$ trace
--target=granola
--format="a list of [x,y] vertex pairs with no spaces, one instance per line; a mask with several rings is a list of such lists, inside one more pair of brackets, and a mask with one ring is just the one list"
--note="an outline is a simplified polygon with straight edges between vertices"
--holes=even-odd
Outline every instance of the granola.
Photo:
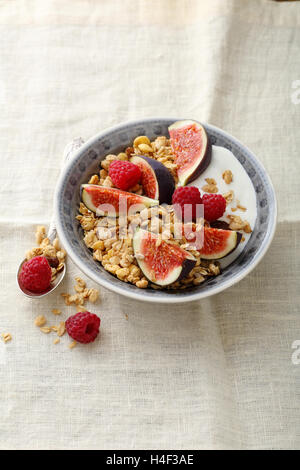
[[[81,202],[79,208],[79,213],[76,217],[84,231],[84,242],[88,248],[92,250],[94,259],[102,264],[104,269],[126,283],[131,283],[142,289],[149,287],[156,289],[161,287],[151,283],[143,274],[139,267],[133,251],[131,232],[127,238],[120,238],[120,227],[117,220],[116,224],[110,227],[110,218],[105,216],[98,217]],[[173,176],[176,184],[178,182],[177,167],[169,139],[161,135],[151,142],[147,136],[138,136],[134,141],[132,147],[127,147],[125,151],[117,155],[109,154],[101,163],[101,167],[98,174],[92,175],[90,183],[105,186],[114,187],[108,175],[109,166],[112,161],[119,160],[128,161],[132,155],[143,155],[155,159],[166,166]],[[127,229],[132,228],[135,224],[147,229],[153,228],[152,224],[156,224],[162,237],[158,240],[168,238],[174,243],[183,247],[187,242],[186,238],[175,239],[176,220],[172,208],[168,210],[159,205],[155,218],[152,210],[145,208],[142,212],[132,217],[128,217],[127,224]],[[216,267],[212,270],[207,263],[201,260],[199,252],[195,250],[190,252],[196,259],[196,264],[186,279],[173,283],[165,288],[170,289],[184,289],[190,286],[198,285],[210,276],[218,275],[220,271],[218,263],[211,262],[210,265]],[[82,306],[87,295],[86,288],[78,283],[75,287],[76,295],[62,294],[67,305],[74,304]],[[207,184],[211,192],[218,192],[216,180],[207,177]],[[143,187],[139,184],[129,190],[135,194],[144,195]],[[94,299],[94,294],[89,294],[90,300]],[[142,253],[136,255],[143,257]],[[165,222],[168,217],[169,221]]]
[[46,327],[47,326],[43,327],[40,327],[40,331],[46,334],[48,334],[52,331],[51,327]]
[[230,222],[229,227],[231,230],[235,230],[239,231],[240,230],[245,232],[246,233],[250,233],[253,231],[252,230],[248,221],[246,220],[241,220],[243,219],[239,216],[233,215],[228,215],[227,218],[228,218]]
[[79,277],[75,278],[76,283],[74,287],[76,294],[62,293],[60,294],[64,299],[66,305],[69,306],[75,304],[80,309],[77,311],[83,311],[83,307],[86,301],[94,303],[99,299],[99,291],[94,288],[86,288],[86,282]]
[[[80,292],[75,294],[71,294],[65,293],[61,294],[65,301],[67,305],[75,305],[78,312],[87,311],[83,304],[87,301],[94,303],[99,299],[99,290],[92,288],[86,288],[86,282],[79,277],[75,278],[76,283],[74,287],[75,292],[80,286]],[[56,333],[57,337],[54,339],[53,344],[57,345],[60,341],[60,339],[66,332],[66,326],[64,320],[60,321],[58,325],[47,325],[47,318],[43,315],[38,315],[34,321],[35,326],[37,326],[41,332],[45,334],[49,334],[52,332]],[[57,308],[52,308],[51,313],[56,316],[60,316],[63,315],[63,312]],[[12,335],[6,334],[5,337],[2,335],[5,342],[9,341]]]
[[66,251],[60,247],[60,244],[58,238],[55,238],[52,243],[46,235],[46,231],[45,226],[37,226],[35,234],[36,244],[39,246],[36,246],[26,252],[26,259],[27,261],[34,257],[39,256],[45,256],[50,264],[52,275],[51,282],[54,282],[58,274],[63,268],[65,263],[66,257]]
[[37,316],[34,322],[37,327],[43,327],[46,323],[46,319],[43,315],[39,315],[38,318]]
[[226,204],[230,204],[233,201],[234,197],[234,192],[233,190],[229,190],[229,191],[223,194],[223,196],[225,199],[226,200]]
[[9,333],[2,333],[1,335],[3,339],[4,343],[6,343],[12,340],[12,335]]
[[215,179],[213,178],[206,178],[205,180],[207,184],[202,187],[202,189],[204,192],[211,193],[217,193],[218,191],[217,183]]
[[61,310],[57,309],[52,309],[52,313],[55,315],[61,315],[62,311],[61,313]]
[[63,320],[62,322],[60,322],[58,326],[57,333],[58,337],[59,337],[63,336],[66,330],[65,323]]
[[233,179],[233,175],[231,171],[232,170],[225,170],[222,175],[222,177],[226,184],[230,184],[231,183]]

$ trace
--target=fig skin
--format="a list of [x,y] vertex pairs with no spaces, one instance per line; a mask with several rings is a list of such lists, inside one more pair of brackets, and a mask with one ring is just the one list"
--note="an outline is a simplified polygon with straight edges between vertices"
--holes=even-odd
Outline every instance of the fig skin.
[[229,226],[230,224],[228,222],[220,220],[218,220],[210,222],[210,227],[213,228],[225,230],[231,230]]
[[242,238],[242,234],[241,233],[236,231],[237,237],[236,244],[234,248],[224,256],[222,258],[218,258],[216,259],[220,259],[224,258],[230,254],[234,251],[235,251],[238,246],[240,243]]
[[160,204],[166,203],[167,204],[171,204],[172,200],[172,196],[174,192],[175,188],[175,182],[173,177],[169,170],[160,162],[152,158],[147,157],[143,155],[136,155],[130,159],[131,162],[137,164],[139,163],[143,164],[143,161],[150,166],[154,173],[156,178],[158,190],[158,194],[155,195],[155,199],[159,200]]
[[201,161],[200,165],[198,165],[194,172],[190,174],[190,175],[186,181],[185,185],[186,185],[197,179],[200,174],[204,172],[209,165],[211,161],[212,153],[212,146],[208,136],[207,134],[207,146],[206,151]]
[[235,248],[233,248],[233,250],[229,253],[228,254],[232,253],[237,247],[240,243],[242,239],[243,236],[242,233],[238,232],[236,232],[237,236],[237,242]]
[[177,280],[178,281],[179,281],[187,277],[191,270],[195,267],[196,263],[196,261],[195,259],[191,259],[187,258],[183,261],[182,266],[182,270],[180,275]]

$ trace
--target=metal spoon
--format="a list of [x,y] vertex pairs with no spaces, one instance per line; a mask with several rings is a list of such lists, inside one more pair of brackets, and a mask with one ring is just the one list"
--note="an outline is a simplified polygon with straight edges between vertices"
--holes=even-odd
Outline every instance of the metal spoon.
[[[66,267],[65,263],[62,270],[58,273],[56,278],[50,285],[50,286],[46,292],[36,293],[29,291],[22,286],[19,281],[19,275],[23,265],[27,261],[25,258],[20,264],[17,271],[17,284],[20,290],[26,297],[34,299],[42,298],[55,290],[62,281],[65,275]],[[76,138],[66,146],[63,155],[63,166],[69,160],[70,160],[76,151],[83,145],[84,141],[81,137]],[[50,224],[47,236],[52,244],[57,235],[54,216],[53,216]]]

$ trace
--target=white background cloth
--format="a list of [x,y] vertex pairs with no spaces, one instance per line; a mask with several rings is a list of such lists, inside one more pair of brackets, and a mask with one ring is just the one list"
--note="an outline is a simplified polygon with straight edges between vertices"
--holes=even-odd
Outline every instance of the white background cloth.
[[[0,332],[10,332],[14,339],[5,345],[0,341],[0,448],[62,449],[157,449],[300,448],[300,366],[292,363],[292,342],[300,339],[299,248],[300,213],[299,204],[300,95],[292,85],[300,76],[300,3],[247,0],[81,0],[5,1],[0,2],[0,122],[1,196],[0,231],[1,263]],[[101,302],[93,310],[102,317],[101,338],[91,345],[68,350],[69,339],[65,335],[58,346],[53,345],[54,336],[42,334],[34,325],[34,317],[43,313],[54,324],[51,308],[62,308],[65,318],[76,309],[65,307],[57,292],[40,301],[30,301],[17,292],[15,281],[16,266],[27,250],[33,246],[35,225],[49,222],[52,212],[52,199],[64,147],[75,135],[87,138],[113,124],[146,116],[184,116],[217,125],[236,136],[257,154],[273,179],[279,203],[279,222],[275,239],[266,257],[251,274],[237,285],[214,297],[186,305],[154,306],[133,301],[101,289]],[[78,270],[69,261],[67,277],[59,291],[71,292]]]

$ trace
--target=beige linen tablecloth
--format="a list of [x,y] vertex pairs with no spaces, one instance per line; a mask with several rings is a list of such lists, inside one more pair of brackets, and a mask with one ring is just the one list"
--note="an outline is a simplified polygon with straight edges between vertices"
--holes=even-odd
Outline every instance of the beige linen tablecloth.
[[[0,448],[93,449],[300,448],[299,380],[300,366],[292,358],[294,341],[300,340],[299,247],[300,213],[299,207],[300,145],[300,2],[280,3],[264,0],[177,0],[54,0],[1,1],[0,6],[0,142],[1,176],[0,194],[1,294],[0,332],[10,332],[14,338],[9,344],[0,343]],[[133,301],[101,289],[101,302],[94,309],[102,318],[102,337],[92,345],[68,349],[69,340],[66,335],[56,347],[52,335],[44,335],[34,325],[34,317],[43,313],[53,323],[51,308],[62,308],[65,319],[75,308],[65,306],[57,293],[34,303],[20,295],[15,284],[16,268],[25,251],[33,245],[35,225],[49,222],[52,212],[52,199],[65,144],[78,134],[87,138],[111,125],[134,118],[177,115],[190,117],[219,126],[237,137],[257,154],[273,179],[279,203],[279,223],[274,242],[262,263],[245,279],[234,287],[209,299],[186,305],[154,306]],[[78,270],[69,261],[67,277],[59,292],[71,291]]]

